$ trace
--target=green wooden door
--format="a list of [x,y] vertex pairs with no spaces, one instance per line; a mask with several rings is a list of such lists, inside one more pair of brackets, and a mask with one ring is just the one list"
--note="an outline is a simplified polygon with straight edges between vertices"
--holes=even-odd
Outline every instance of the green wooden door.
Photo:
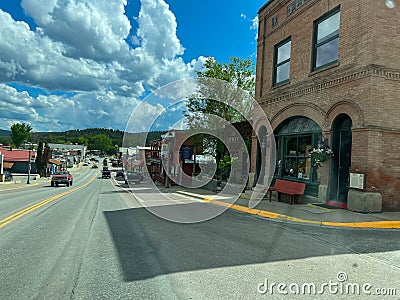
[[352,122],[349,116],[345,114],[337,116],[333,126],[332,145],[333,154],[332,161],[332,170],[330,184],[330,200],[344,204],[347,204],[347,198],[349,186],[349,175],[351,163],[352,132],[351,131]]

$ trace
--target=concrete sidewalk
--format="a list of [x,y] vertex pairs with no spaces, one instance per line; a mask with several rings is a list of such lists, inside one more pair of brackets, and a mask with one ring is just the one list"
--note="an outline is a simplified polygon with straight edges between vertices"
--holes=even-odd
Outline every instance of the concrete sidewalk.
[[33,175],[30,179],[30,184],[27,184],[27,175],[25,176],[16,176],[13,181],[5,182],[0,182],[0,191],[10,190],[29,187],[33,186],[44,185],[50,182],[50,178],[41,178],[37,177],[35,180]]
[[187,189],[180,187],[173,187],[168,189],[161,188],[161,192],[173,192],[203,200],[212,204],[229,207],[231,209],[258,216],[281,221],[296,222],[306,224],[311,224],[321,226],[349,227],[358,228],[371,228],[400,229],[400,212],[362,213],[354,212],[343,209],[329,209],[310,204],[295,204],[291,205],[286,202],[277,202],[273,197],[271,202],[266,198],[262,200],[254,207],[249,207],[252,190],[241,194],[237,200],[233,202],[237,196],[222,198],[215,193],[211,191],[200,189]]
[[[42,177],[42,178],[37,174],[31,174],[30,179],[30,184],[27,184],[28,174],[19,174],[15,175],[14,173],[13,177],[13,181],[5,182],[0,182],[0,191],[11,190],[28,187],[49,184],[51,180],[51,176],[47,177]],[[68,168],[67,172],[68,170],[75,178],[75,176],[79,176],[85,169],[86,168],[79,165],[77,167],[76,165],[72,168]]]

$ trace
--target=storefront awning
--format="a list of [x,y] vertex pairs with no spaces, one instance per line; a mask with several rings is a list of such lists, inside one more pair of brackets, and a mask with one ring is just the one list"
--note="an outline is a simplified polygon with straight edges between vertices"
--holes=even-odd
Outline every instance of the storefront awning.
[[4,162],[3,164],[3,168],[6,169],[11,169],[14,164],[15,163],[9,162]]
[[49,163],[57,165],[57,166],[62,164],[62,162],[52,159],[49,159]]

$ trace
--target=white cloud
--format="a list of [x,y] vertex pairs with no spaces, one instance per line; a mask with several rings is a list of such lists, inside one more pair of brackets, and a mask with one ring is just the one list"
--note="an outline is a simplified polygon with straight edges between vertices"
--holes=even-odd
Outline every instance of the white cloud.
[[52,131],[91,127],[124,129],[132,112],[138,107],[145,108],[140,111],[139,116],[136,120],[135,126],[140,126],[144,121],[153,117],[153,115],[163,109],[161,105],[142,104],[140,100],[130,97],[122,97],[110,91],[79,93],[70,97],[53,95],[40,95],[36,98],[31,96],[26,92],[19,92],[14,88],[0,83],[0,99],[8,99],[6,100],[0,100],[0,121],[4,129],[9,129],[9,125],[18,121],[32,124],[34,131]]
[[[136,19],[138,27],[136,34],[131,32],[132,27],[125,13],[126,0],[83,0],[79,1],[65,0],[22,0],[21,4],[26,13],[35,21],[37,28],[30,28],[26,22],[14,20],[10,14],[0,10],[0,84],[5,90],[1,102],[2,111],[0,117],[4,120],[30,120],[38,130],[60,130],[87,127],[109,127],[123,129],[129,115],[147,89],[151,91],[172,81],[196,76],[196,71],[202,69],[205,58],[201,57],[185,64],[181,56],[185,51],[177,36],[177,23],[174,15],[163,0],[142,0],[139,14]],[[5,85],[12,82],[49,91],[50,95],[33,98],[27,94],[20,93]],[[52,91],[73,91],[75,96],[67,97],[51,95]]]
[[161,104],[152,105],[146,102],[142,102],[136,106],[132,112],[126,124],[125,131],[128,132],[146,132],[150,131],[154,123],[155,123],[159,116],[161,116],[165,109]]
[[170,60],[184,53],[184,49],[176,35],[177,23],[174,14],[169,10],[169,6],[162,0],[142,0],[138,20],[139,27],[137,31],[137,35],[142,41],[142,49],[146,52],[160,60],[164,59],[168,59]]
[[258,29],[259,23],[258,16],[257,16],[252,19],[252,26],[251,24],[250,29],[255,31],[255,36],[254,38],[257,42],[258,36]]
[[386,0],[386,6],[389,8],[394,8],[395,6],[394,2],[392,1],[394,0]]
[[250,29],[258,31],[258,22],[259,24],[258,16],[257,16],[253,18],[252,21],[252,26],[251,24]]
[[38,0],[22,0],[21,4],[27,14],[31,16],[47,36],[54,41],[62,42],[66,47],[66,55],[71,56],[76,58],[80,57],[98,60],[111,61],[116,53],[122,52],[126,52],[128,48],[125,41],[131,29],[131,25],[125,14],[125,6],[128,0],[90,0],[78,1],[56,0],[36,1]]
[[257,40],[258,32],[258,16],[255,16],[253,19],[249,20],[247,16],[243,13],[241,13],[240,17],[245,20],[246,20],[251,23],[250,28],[251,31],[256,31],[255,40]]

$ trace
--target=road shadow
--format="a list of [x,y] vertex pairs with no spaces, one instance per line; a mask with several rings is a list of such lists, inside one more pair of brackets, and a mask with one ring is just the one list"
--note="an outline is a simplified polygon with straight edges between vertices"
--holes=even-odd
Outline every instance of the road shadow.
[[[268,221],[246,216],[237,212],[227,211],[222,215],[202,223],[190,224],[180,224],[164,220],[153,215],[144,208],[135,208],[123,210],[104,212],[119,258],[125,281],[132,281],[142,280],[164,274],[261,263],[286,260],[300,259],[308,257],[324,256],[349,253],[347,249],[337,248],[315,239],[310,239],[305,243],[305,237],[300,234],[287,230]],[[170,210],[179,209],[178,204],[169,206]]]
[[[146,208],[140,207],[113,211],[107,211],[103,212],[108,224],[119,259],[125,281],[136,281],[146,279],[165,274],[262,263],[355,253],[372,253],[392,251],[398,251],[400,247],[400,239],[398,239],[398,231],[383,231],[299,225],[294,223],[277,222],[231,210],[227,210],[219,216],[203,222],[192,224],[186,224],[176,223],[160,218],[149,212]],[[165,213],[172,215],[177,212],[185,214],[190,220],[190,214],[195,214],[206,206],[212,209],[213,205],[204,203],[171,204],[164,205],[165,199],[158,199],[154,187],[148,184],[137,184],[133,190],[134,194],[144,199],[151,199],[153,211],[161,210]],[[123,190],[104,191],[104,194],[127,193]],[[165,189],[159,188],[164,192],[176,193],[174,188]]]

